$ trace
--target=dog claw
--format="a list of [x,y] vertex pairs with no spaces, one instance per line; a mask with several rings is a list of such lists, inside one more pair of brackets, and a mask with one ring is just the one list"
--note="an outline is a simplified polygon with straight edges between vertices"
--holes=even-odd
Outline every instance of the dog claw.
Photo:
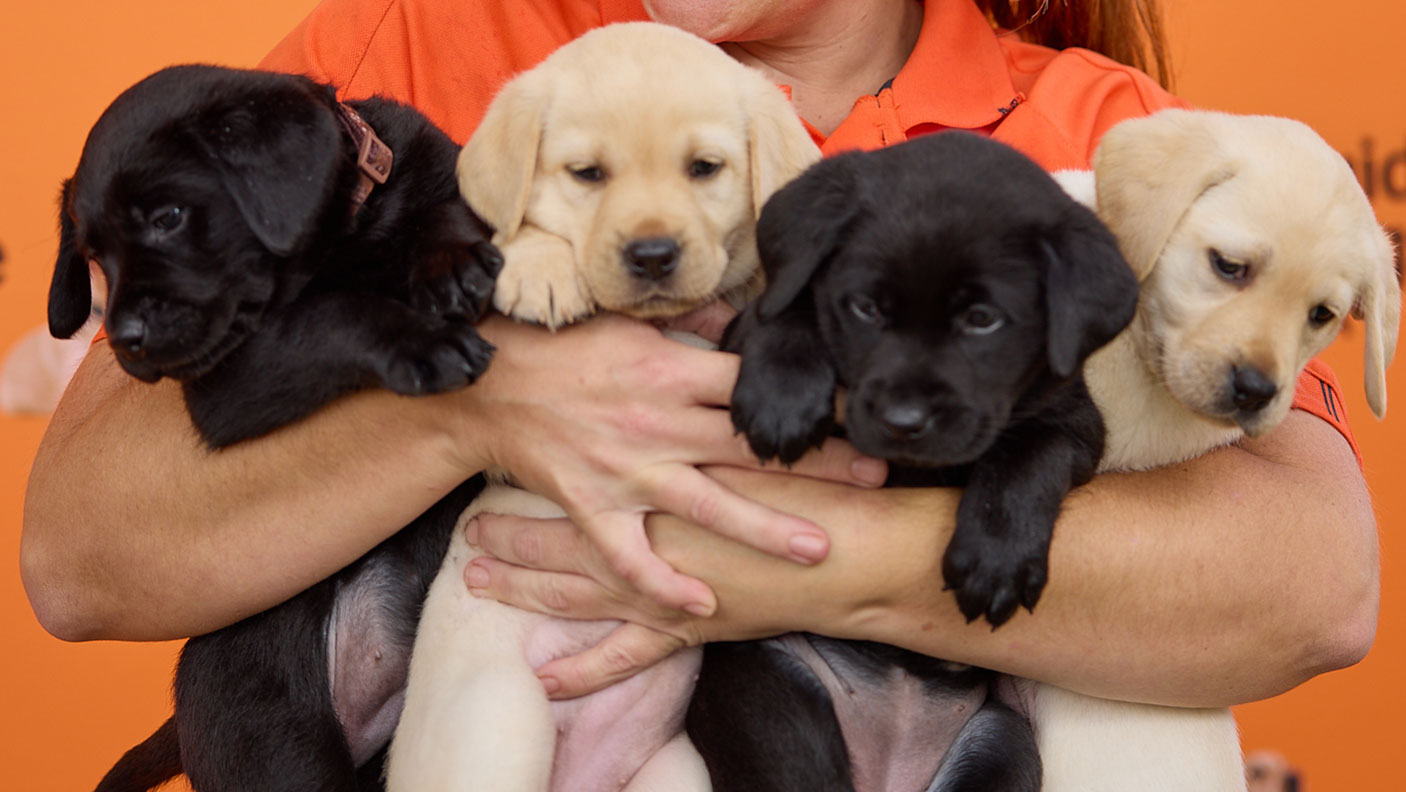
[[485,241],[468,245],[447,245],[426,257],[411,284],[411,304],[418,309],[434,315],[464,317],[471,322],[476,321],[484,314],[491,302],[496,277],[502,266],[502,259],[495,246]]
[[805,400],[797,398],[788,400],[770,399],[757,400],[748,396],[750,389],[740,385],[733,393],[732,415],[734,428],[745,435],[752,450],[763,462],[775,458],[788,467],[798,460],[809,450],[821,446],[834,427],[833,398]]
[[995,628],[1008,621],[1020,606],[1032,612],[1041,595],[1047,579],[1047,570],[1043,552],[1037,557],[1018,558],[1014,561],[1004,560],[1012,557],[1012,550],[998,543],[988,547],[971,547],[973,540],[961,538],[965,535],[958,531],[943,558],[944,590],[954,591],[960,610],[969,623],[983,617]]
[[485,371],[495,349],[465,322],[451,322],[422,334],[408,334],[397,339],[398,348],[386,367],[383,382],[388,389],[403,395],[423,395],[449,391],[472,383]]

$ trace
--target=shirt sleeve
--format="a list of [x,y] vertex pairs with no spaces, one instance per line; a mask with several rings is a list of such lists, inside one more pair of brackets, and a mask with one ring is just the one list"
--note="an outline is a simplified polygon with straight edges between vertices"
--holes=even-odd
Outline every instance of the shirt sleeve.
[[1311,359],[1297,381],[1293,407],[1310,413],[1326,421],[1339,431],[1350,445],[1359,465],[1363,465],[1361,454],[1349,425],[1346,408],[1341,396],[1338,380],[1333,370],[1319,359]]

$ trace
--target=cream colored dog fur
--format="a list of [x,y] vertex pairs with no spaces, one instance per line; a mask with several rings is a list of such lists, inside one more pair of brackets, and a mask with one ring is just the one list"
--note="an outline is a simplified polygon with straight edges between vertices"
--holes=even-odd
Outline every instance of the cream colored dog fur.
[[[766,197],[818,159],[820,154],[779,88],[701,39],[665,25],[634,23],[600,28],[567,45],[504,87],[458,161],[461,189],[472,206],[493,226],[506,262],[496,284],[495,306],[507,315],[556,327],[606,309],[648,319],[679,314],[719,296],[744,300],[761,287],[753,227]],[[550,705],[526,655],[556,626],[549,618],[469,595],[461,574],[476,552],[464,539],[462,522],[483,511],[546,517],[564,516],[560,507],[539,496],[502,484],[492,484],[465,512],[425,605],[411,661],[406,703],[388,759],[390,792],[592,790],[710,790],[706,769],[682,731],[682,717],[701,655],[694,649],[586,699]],[[579,747],[618,726],[599,723],[582,710],[603,695],[625,710],[639,697],[656,696],[678,703],[677,720],[636,726],[641,739],[606,751]],[[672,239],[678,250],[677,267],[666,277],[639,277],[627,263],[632,242]],[[577,651],[604,637],[615,622],[574,622]],[[567,764],[613,777],[561,777]],[[562,720],[576,725],[557,734]]]
[[[1334,339],[1349,313],[1362,319],[1365,333],[1365,387],[1369,406],[1379,418],[1386,409],[1385,369],[1394,355],[1401,299],[1390,244],[1346,162],[1305,124],[1279,118],[1171,110],[1117,125],[1106,134],[1096,154],[1093,173],[1056,174],[1073,196],[1098,209],[1142,283],[1139,311],[1128,329],[1086,362],[1085,379],[1108,425],[1108,445],[1100,470],[1136,470],[1168,465],[1274,428],[1289,412],[1297,379],[1306,362]],[[1034,685],[1032,713],[1045,771],[1044,792],[1227,792],[1246,789],[1236,725],[1228,709],[1181,709],[1103,700],[1046,685]],[[1236,411],[1231,383],[1235,366],[1253,366],[1275,385],[1274,395],[1260,410]]]
[[[754,235],[755,220],[766,197],[820,156],[812,142],[775,85],[737,63],[723,63],[719,52],[699,52],[700,41],[681,31],[643,23],[654,30],[631,45],[623,42],[641,29],[635,25],[612,25],[606,34],[593,33],[512,82],[494,102],[485,121],[461,156],[459,170],[464,197],[498,230],[494,237],[506,260],[496,284],[495,307],[506,314],[555,327],[604,309],[643,317],[674,316],[713,297],[761,287]],[[631,241],[663,236],[676,238],[683,255],[674,278],[653,284],[632,276],[621,264],[622,249]],[[635,46],[633,57],[609,49],[613,46]]]

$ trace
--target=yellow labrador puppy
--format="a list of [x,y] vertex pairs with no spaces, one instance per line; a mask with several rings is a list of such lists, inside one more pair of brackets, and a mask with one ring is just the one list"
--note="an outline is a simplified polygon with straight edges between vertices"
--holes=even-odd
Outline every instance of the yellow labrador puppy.
[[[1332,342],[1349,313],[1363,320],[1365,331],[1365,388],[1369,405],[1379,419],[1386,409],[1385,369],[1393,357],[1400,315],[1400,294],[1391,245],[1345,160],[1306,125],[1282,118],[1171,110],[1116,125],[1103,137],[1092,172],[1056,174],[1073,195],[1098,209],[1142,283],[1138,313],[1128,329],[1087,361],[1084,375],[1107,424],[1108,440],[1101,470],[1137,470],[1172,464],[1271,429],[1289,413],[1297,378],[1308,360]],[[1236,725],[1229,709],[1179,709],[1101,700],[1047,685],[1034,685],[1032,713],[1045,771],[1044,792],[1216,792],[1246,789]]]
[[496,284],[495,305],[502,313],[556,327],[601,309],[644,317],[673,316],[715,296],[759,285],[753,226],[764,199],[819,155],[776,86],[738,64],[729,65],[687,33],[649,23],[634,23],[590,33],[512,82],[494,102],[483,125],[460,156],[459,172],[463,194],[494,228],[506,262]]
[[[600,28],[565,46],[503,88],[459,159],[459,180],[466,199],[493,225],[504,260],[494,301],[502,313],[555,328],[605,309],[644,318],[678,315],[720,296],[743,300],[762,285],[753,231],[765,198],[820,157],[817,149],[779,88],[701,39],[661,24],[633,23]],[[617,623],[556,620],[469,595],[461,576],[466,563],[478,555],[457,531],[425,604],[411,660],[405,707],[391,747],[387,779],[390,792],[481,790],[488,792],[651,790],[678,792],[711,789],[705,766],[683,733],[683,718],[701,658],[698,650],[684,652],[629,680],[579,700],[549,703],[532,669],[549,659],[578,651],[602,639]],[[564,513],[555,503],[504,484],[492,484],[466,511],[462,520],[484,511],[556,518]]]

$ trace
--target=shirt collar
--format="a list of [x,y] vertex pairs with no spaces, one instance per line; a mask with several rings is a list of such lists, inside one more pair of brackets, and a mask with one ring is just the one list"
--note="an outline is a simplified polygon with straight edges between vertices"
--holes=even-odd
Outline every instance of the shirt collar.
[[981,128],[999,121],[1019,94],[1011,79],[1005,53],[990,23],[971,0],[928,0],[918,40],[908,60],[893,80],[891,89],[898,119],[906,129],[925,123],[965,129]]
[[[990,23],[972,0],[926,0],[923,23],[914,50],[891,84],[895,114],[906,130],[925,123],[965,129],[982,128],[998,122],[1017,98],[1018,92],[1012,81],[1005,53]],[[648,19],[641,0],[598,0],[603,23]]]

